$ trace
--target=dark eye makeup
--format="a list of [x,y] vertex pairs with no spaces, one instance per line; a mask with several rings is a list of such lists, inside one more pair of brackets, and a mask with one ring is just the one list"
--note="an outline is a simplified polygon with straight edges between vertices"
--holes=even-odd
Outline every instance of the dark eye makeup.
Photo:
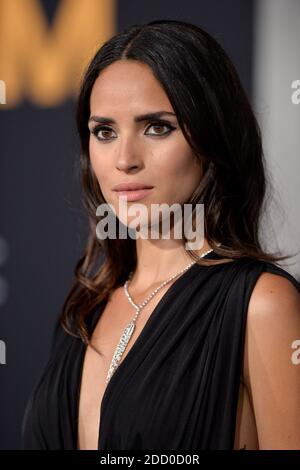
[[[153,137],[164,137],[168,135],[174,130],[177,128],[173,126],[168,122],[163,120],[158,120],[151,122],[151,124],[146,128],[148,129],[152,127],[165,127],[169,130],[163,133],[154,134],[156,133],[145,134],[150,136]],[[90,133],[96,136],[96,138],[100,141],[108,141],[115,137],[102,138],[104,137],[99,137],[99,132],[111,132],[112,128],[109,126],[99,124],[101,125],[96,125],[92,130],[91,128]]]

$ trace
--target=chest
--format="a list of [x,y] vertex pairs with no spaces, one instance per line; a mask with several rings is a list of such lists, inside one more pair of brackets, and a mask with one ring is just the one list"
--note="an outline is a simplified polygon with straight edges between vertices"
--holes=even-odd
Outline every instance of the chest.
[[[125,328],[135,315],[135,310],[120,289],[107,304],[100,317],[93,332],[92,339],[93,344],[101,354],[97,353],[93,348],[88,347],[85,354],[82,371],[78,417],[78,449],[98,449],[99,432],[101,421],[101,406],[106,387],[106,376],[116,347]],[[255,421],[247,390],[241,381],[239,390],[234,449],[244,448],[249,449],[258,449]],[[167,290],[167,286],[145,306],[137,320],[134,332],[121,358],[121,362],[123,362],[137,340],[158,303]]]
[[[106,305],[94,329],[91,341],[97,352],[91,347],[87,348],[84,359],[81,379],[80,396],[78,414],[78,448],[83,449],[97,449],[98,445],[101,414],[101,406],[104,393],[107,385],[106,379],[112,358],[123,331],[133,318],[136,312],[135,308],[129,303],[121,287],[115,291],[110,300]],[[121,362],[123,362],[143,330],[153,311],[168,289],[168,286],[164,286],[141,311],[135,323],[135,327],[132,335],[122,355]],[[144,301],[145,297],[134,301],[138,303]]]

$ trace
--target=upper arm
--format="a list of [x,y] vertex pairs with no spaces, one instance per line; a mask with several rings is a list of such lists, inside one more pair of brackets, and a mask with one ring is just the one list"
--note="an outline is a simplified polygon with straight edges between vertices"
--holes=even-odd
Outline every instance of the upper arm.
[[[300,340],[300,294],[294,285],[286,278],[277,274],[262,273],[257,281],[250,298],[248,310],[245,344],[244,367],[244,379],[250,395],[254,412],[260,449],[300,449],[300,361],[295,361],[295,341]],[[297,347],[300,351],[300,341]]]

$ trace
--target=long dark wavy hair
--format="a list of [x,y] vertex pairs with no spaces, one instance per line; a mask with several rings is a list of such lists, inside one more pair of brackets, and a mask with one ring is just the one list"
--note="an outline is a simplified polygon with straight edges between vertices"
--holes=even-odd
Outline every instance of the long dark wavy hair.
[[[207,32],[193,24],[172,20],[157,20],[144,25],[134,25],[117,34],[104,43],[96,53],[85,71],[79,92],[76,117],[80,140],[80,173],[83,189],[83,203],[89,218],[89,234],[84,252],[76,264],[74,282],[62,308],[60,323],[69,334],[79,337],[88,345],[90,338],[85,324],[89,312],[101,302],[106,302],[113,291],[125,282],[129,274],[136,266],[136,241],[130,237],[123,239],[99,239],[96,234],[96,226],[100,219],[96,215],[97,206],[105,201],[90,162],[88,120],[90,116],[90,98],[92,87],[99,74],[112,63],[121,60],[135,60],[148,65],[163,88],[173,108],[185,138],[203,165],[203,178],[188,202],[194,206],[202,202],[205,210],[204,235],[211,247],[227,262],[239,258],[249,257],[258,260],[276,263],[289,257],[267,253],[261,246],[259,239],[260,220],[266,201],[266,170],[260,129],[234,66],[222,47]],[[213,260],[201,259],[189,249],[190,258],[203,265],[212,264]]]

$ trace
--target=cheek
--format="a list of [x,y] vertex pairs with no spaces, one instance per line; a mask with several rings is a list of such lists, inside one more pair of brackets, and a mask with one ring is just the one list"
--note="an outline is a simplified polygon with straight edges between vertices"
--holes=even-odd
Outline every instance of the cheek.
[[191,183],[199,180],[202,174],[200,162],[195,156],[190,149],[185,147],[181,148],[178,148],[172,152],[167,160],[164,160],[163,168],[161,168],[162,172],[165,176],[169,175],[170,179],[174,181],[182,181],[182,184],[190,182]]
[[96,169],[99,164],[100,159],[99,156],[99,152],[97,152],[96,146],[94,140],[92,139],[90,139],[89,146],[89,153],[91,164],[96,174]]
[[102,156],[94,142],[90,141],[89,146],[89,153],[91,166],[99,185],[100,189],[105,200],[107,201],[109,197],[110,180],[111,170],[107,163],[110,160],[103,155]]
[[89,152],[90,162],[93,169],[95,173],[96,174],[97,174],[97,170],[96,168],[97,164],[97,160],[96,156],[95,147],[91,139],[90,138],[89,145]]
[[89,152],[91,165],[96,176],[100,183],[100,179],[101,177],[101,181],[105,180],[105,176],[109,171],[107,164],[105,163],[109,161],[109,159],[108,158],[104,158],[104,154],[102,156],[97,147],[96,143],[92,140],[90,140],[89,147]]
[[176,201],[180,203],[183,203],[188,200],[199,184],[202,176],[202,171],[200,163],[191,150],[185,146],[177,147],[177,148],[164,163],[163,168],[161,166],[161,177],[168,183],[164,186],[170,200],[171,201]]

